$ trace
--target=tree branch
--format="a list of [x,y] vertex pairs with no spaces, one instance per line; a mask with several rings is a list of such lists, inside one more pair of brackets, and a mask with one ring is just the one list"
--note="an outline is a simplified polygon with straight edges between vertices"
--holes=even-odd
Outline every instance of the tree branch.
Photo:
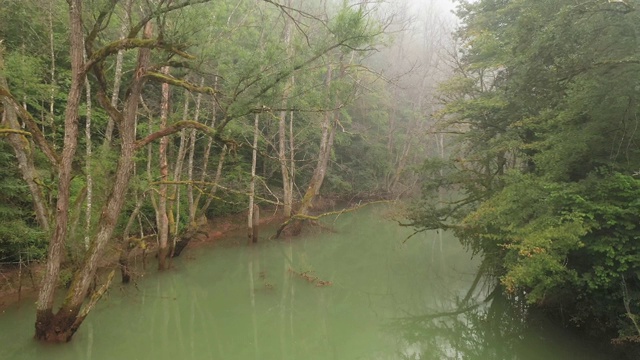
[[26,131],[9,128],[6,128],[0,127],[0,136],[7,136],[11,134],[16,134],[26,136],[31,136],[32,134],[30,132]]
[[105,26],[102,25],[106,18],[108,23],[110,18],[115,8],[115,6],[119,0],[110,0],[105,4],[105,8],[101,10],[91,31],[85,39],[85,47],[88,56],[91,56],[93,43],[97,37],[100,31],[104,30]]
[[130,38],[135,38],[139,32],[146,24],[148,22],[154,18],[166,13],[186,7],[197,4],[206,3],[212,0],[189,0],[173,5],[171,5],[161,9],[159,9],[149,14],[139,21],[136,25],[132,27],[127,37]]
[[179,121],[158,131],[151,134],[144,138],[137,141],[135,146],[136,150],[137,150],[160,138],[173,134],[183,129],[189,128],[196,129],[202,131],[208,135],[220,140],[221,140],[217,131],[216,130],[201,123],[195,121],[189,120],[185,120],[183,121]]
[[190,91],[198,93],[202,93],[211,95],[215,97],[219,92],[213,88],[209,87],[195,85],[186,80],[176,78],[170,75],[166,75],[158,72],[149,71],[145,73],[146,77],[165,83],[183,88]]
[[163,41],[159,39],[147,39],[127,38],[114,41],[93,53],[86,63],[85,66],[85,72],[97,63],[104,60],[108,56],[115,54],[120,50],[128,50],[138,48],[159,49],[163,49],[170,52],[187,59],[196,59],[193,55],[188,54],[172,44]]
[[391,200],[382,200],[378,201],[374,201],[358,205],[350,208],[334,211],[324,213],[314,216],[303,214],[296,214],[292,216],[282,224],[275,234],[272,238],[275,239],[279,238],[283,230],[291,223],[295,221],[302,221],[307,220],[316,221],[323,217],[333,215],[340,215],[347,212],[351,212],[362,208],[369,205],[380,203],[385,203],[394,202]]

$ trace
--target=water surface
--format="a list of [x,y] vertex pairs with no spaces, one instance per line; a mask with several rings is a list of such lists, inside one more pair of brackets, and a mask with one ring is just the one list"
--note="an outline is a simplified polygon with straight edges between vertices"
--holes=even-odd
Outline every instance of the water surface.
[[[411,231],[387,219],[385,207],[371,207],[355,213],[346,213],[326,221],[336,231],[309,235],[290,241],[264,241],[254,247],[230,246],[229,241],[212,246],[188,249],[170,271],[162,274],[148,273],[131,286],[114,285],[108,295],[90,315],[69,345],[41,345],[32,340],[34,313],[33,303],[23,303],[0,314],[0,359],[173,359],[279,359],[321,360],[328,359],[534,359],[557,360],[579,359],[608,360],[581,340],[559,329],[539,331],[525,326],[520,313],[510,310],[498,296],[493,302],[479,303],[486,294],[479,285],[475,296],[461,304],[474,280],[479,262],[466,253],[459,243],[449,235],[430,232],[417,235],[405,242]],[[457,312],[467,305],[469,311],[446,317],[442,313]]]

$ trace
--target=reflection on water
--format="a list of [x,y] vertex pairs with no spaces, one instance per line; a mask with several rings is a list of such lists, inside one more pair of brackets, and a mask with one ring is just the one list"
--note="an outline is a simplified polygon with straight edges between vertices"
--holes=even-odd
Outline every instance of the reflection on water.
[[479,264],[465,253],[457,241],[447,234],[425,233],[403,242],[411,232],[384,218],[384,208],[379,207],[342,215],[329,222],[337,232],[312,235],[290,241],[265,241],[254,247],[217,245],[209,248],[189,249],[168,273],[148,274],[133,286],[113,286],[109,295],[87,319],[71,343],[60,346],[45,346],[31,341],[34,313],[33,304],[23,304],[0,315],[0,359],[252,359],[304,360],[323,359],[536,359],[554,360],[577,359],[607,359],[593,354],[585,344],[559,331],[550,336],[525,327],[522,314],[497,293],[493,295],[487,291],[468,289],[479,287],[475,273]]
[[473,305],[461,304],[458,310],[405,318],[397,321],[393,328],[402,333],[405,348],[401,353],[400,359],[433,359],[498,360],[511,359],[516,360],[559,359],[609,360],[613,359],[613,355],[602,353],[593,346],[562,329],[553,326],[542,318],[526,316],[526,308],[516,301],[506,298],[499,288],[490,294],[488,301]]

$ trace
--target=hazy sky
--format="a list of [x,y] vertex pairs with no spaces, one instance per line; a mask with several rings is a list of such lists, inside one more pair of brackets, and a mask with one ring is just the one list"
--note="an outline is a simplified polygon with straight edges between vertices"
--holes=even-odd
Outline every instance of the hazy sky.
[[455,5],[453,0],[407,0],[414,8],[423,10],[427,8],[432,7],[437,11],[443,15],[448,15],[455,19],[455,15],[450,12],[455,9]]

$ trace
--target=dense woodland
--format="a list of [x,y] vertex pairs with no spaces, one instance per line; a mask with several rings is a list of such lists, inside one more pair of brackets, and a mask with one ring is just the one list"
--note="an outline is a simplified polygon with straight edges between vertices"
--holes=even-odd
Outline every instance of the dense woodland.
[[[228,214],[246,214],[250,240],[258,208],[280,209],[285,225],[277,235],[296,235],[304,221],[313,220],[319,196],[351,202],[423,196],[408,209],[406,224],[421,230],[440,229],[452,231],[473,253],[482,257],[481,274],[498,288],[479,302],[498,299],[518,304],[520,317],[539,309],[565,325],[617,343],[633,344],[639,340],[640,260],[638,253],[640,198],[638,128],[640,4],[633,0],[520,0],[456,1],[461,24],[454,35],[432,5],[416,8],[403,1],[347,1],[67,0],[4,0],[0,14],[0,176],[0,261],[5,267],[40,263],[43,274],[37,302],[36,339],[68,342],[113,279],[98,268],[117,269],[126,283],[128,253],[150,246],[158,251],[158,267],[165,270],[183,242],[206,222]],[[67,291],[61,306],[54,309],[55,292]],[[460,306],[472,306],[468,295]]]
[[640,337],[638,318],[640,294],[639,216],[640,212],[640,161],[638,128],[640,85],[639,41],[640,5],[637,1],[480,0],[459,2],[458,13],[463,23],[457,33],[455,75],[442,85],[440,97],[446,105],[438,114],[440,130],[449,134],[454,144],[445,159],[431,158],[424,166],[424,197],[412,212],[413,223],[422,229],[449,228],[474,252],[483,256],[482,272],[499,283],[510,299],[530,310],[542,310],[564,324],[617,343],[635,344]]
[[[96,276],[102,266],[119,268],[124,282],[128,281],[127,256],[133,250],[150,247],[157,248],[158,267],[165,270],[179,243],[208,221],[227,214],[248,213],[249,236],[259,206],[280,209],[292,235],[299,231],[301,222],[309,219],[318,195],[348,201],[395,198],[416,192],[419,166],[429,154],[443,154],[443,136],[433,132],[431,116],[436,109],[435,85],[447,76],[447,65],[443,62],[449,31],[431,8],[418,21],[407,3],[327,1],[83,0],[4,0],[0,14],[0,101],[1,125],[0,180],[0,261],[5,267],[42,263],[43,273],[37,303],[36,339],[55,342],[68,341],[111,282],[115,270],[105,278]],[[67,291],[62,304],[54,309],[54,298],[57,291]]]

